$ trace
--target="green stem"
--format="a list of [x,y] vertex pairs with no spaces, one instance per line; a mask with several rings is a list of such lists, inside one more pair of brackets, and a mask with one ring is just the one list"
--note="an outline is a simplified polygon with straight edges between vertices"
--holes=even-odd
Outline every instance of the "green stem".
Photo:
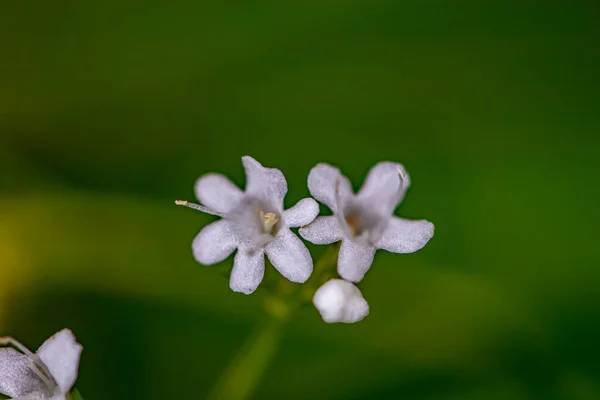
[[220,378],[209,395],[207,400],[245,400],[251,397],[265,372],[275,357],[280,345],[286,325],[293,313],[303,305],[311,301],[313,295],[320,285],[335,275],[335,268],[339,246],[331,246],[323,255],[315,265],[314,271],[310,279],[303,285],[293,284],[281,276],[277,284],[275,293],[265,299],[266,319],[244,345]]
[[213,390],[208,397],[209,400],[229,399],[230,400],[241,400],[249,398],[258,384],[263,374],[272,361],[279,347],[284,329],[286,319],[276,317],[271,315],[265,322],[245,344],[217,383]]
[[77,389],[73,389],[67,396],[67,399],[70,400],[83,400],[82,396],[81,395]]

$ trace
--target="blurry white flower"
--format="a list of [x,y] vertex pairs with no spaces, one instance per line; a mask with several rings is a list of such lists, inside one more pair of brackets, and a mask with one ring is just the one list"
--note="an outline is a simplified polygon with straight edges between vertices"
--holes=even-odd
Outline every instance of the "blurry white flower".
[[328,323],[335,323],[339,322],[346,323],[353,323],[363,320],[369,313],[369,306],[359,289],[353,283],[340,279],[331,279],[321,286],[316,292],[313,298],[313,302],[315,306],[319,311],[324,321]]
[[312,224],[300,229],[300,235],[305,239],[316,244],[329,244],[342,240],[338,260],[338,272],[342,278],[355,282],[360,281],[371,265],[377,248],[396,253],[412,253],[422,248],[434,234],[434,225],[426,220],[409,220],[392,216],[411,182],[402,165],[390,162],[380,162],[371,169],[360,191],[355,195],[347,178],[341,174],[339,170],[327,164],[319,164],[312,169],[308,178],[308,186],[313,197],[330,208],[334,215],[318,217]]
[[182,201],[175,202],[223,218],[206,226],[193,241],[193,252],[197,261],[207,266],[223,261],[237,248],[230,280],[231,290],[248,294],[254,292],[263,279],[265,262],[264,257],[265,252],[273,266],[289,281],[304,283],[310,276],[313,269],[313,262],[310,253],[302,241],[289,228],[303,226],[313,221],[319,212],[318,204],[312,198],[305,198],[288,210],[283,210],[283,200],[287,192],[287,183],[281,171],[277,169],[266,168],[250,156],[244,156],[242,160],[246,173],[246,191],[242,191],[223,175],[213,173],[205,175],[198,180],[195,187],[196,194],[202,205],[197,205]]
[[22,400],[40,400],[44,399],[59,400],[66,400],[68,394],[77,379],[80,356],[83,348],[76,340],[72,332],[68,329],[64,329],[54,335],[43,343],[36,353],[32,353],[24,346],[12,338],[0,338],[0,345],[11,345],[17,348],[20,352],[12,348],[0,348],[0,393]]

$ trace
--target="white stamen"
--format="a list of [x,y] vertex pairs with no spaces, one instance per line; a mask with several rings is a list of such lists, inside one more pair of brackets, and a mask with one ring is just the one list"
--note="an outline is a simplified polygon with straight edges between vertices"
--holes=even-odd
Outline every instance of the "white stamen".
[[45,383],[48,388],[53,389],[57,387],[57,383],[52,379],[50,378],[42,371],[39,369],[46,369],[45,364],[39,364],[37,360],[30,359],[26,361],[26,366],[41,380]]
[[224,215],[225,214],[214,211],[207,207],[202,205],[193,203],[183,200],[177,200],[176,199],[175,204],[197,210],[210,215],[216,215],[214,216],[224,217]]
[[403,170],[399,167],[397,167],[398,174],[400,179],[399,191],[402,191],[403,189],[405,179],[406,181],[406,176]]
[[406,176],[403,170],[399,167],[397,167],[398,172],[402,180],[403,180],[407,177]]
[[26,366],[46,384],[48,388],[53,389],[58,386],[47,367],[39,357],[38,355],[32,352],[25,346],[15,339],[11,337],[0,337],[0,346],[12,346],[27,356]]

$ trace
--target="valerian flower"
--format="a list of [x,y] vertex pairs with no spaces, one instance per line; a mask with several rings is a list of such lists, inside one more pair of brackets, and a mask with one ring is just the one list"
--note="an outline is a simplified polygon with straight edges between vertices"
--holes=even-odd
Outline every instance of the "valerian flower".
[[44,342],[37,352],[33,353],[15,339],[7,337],[0,338],[0,345],[11,345],[15,347],[0,348],[0,393],[21,400],[40,400],[44,399],[59,400],[66,400],[69,392],[77,379],[80,356],[83,348],[76,340],[72,332],[68,328],[60,331]]
[[316,292],[313,298],[313,303],[320,313],[324,321],[328,323],[353,323],[363,320],[369,313],[369,306],[359,289],[352,283],[342,279],[331,279],[321,286]]
[[193,242],[193,254],[198,262],[205,265],[210,265],[223,261],[237,249],[230,278],[230,286],[233,291],[249,294],[254,292],[263,279],[265,266],[265,253],[273,265],[284,277],[293,282],[304,283],[310,276],[313,269],[313,262],[307,247],[289,228],[307,225],[314,220],[319,212],[318,204],[311,198],[302,199],[294,206],[287,210],[283,210],[283,200],[288,190],[286,180],[281,170],[264,167],[252,157],[244,156],[242,161],[246,174],[246,190],[242,191],[223,175],[213,173],[202,176],[195,185],[196,195],[202,205],[181,201],[175,202],[223,218],[203,228]]
[[409,177],[401,164],[389,162],[380,162],[371,169],[360,191],[355,195],[348,179],[336,168],[327,164],[319,164],[312,169],[308,178],[308,186],[313,197],[330,208],[334,216],[321,216],[311,224],[300,229],[300,235],[305,239],[315,244],[329,244],[342,240],[338,258],[338,272],[341,277],[350,281],[357,282],[361,280],[372,264],[376,250],[381,249],[396,253],[411,253],[423,248],[435,232],[433,224],[425,220],[407,220],[393,215],[395,209],[402,199],[410,184]]

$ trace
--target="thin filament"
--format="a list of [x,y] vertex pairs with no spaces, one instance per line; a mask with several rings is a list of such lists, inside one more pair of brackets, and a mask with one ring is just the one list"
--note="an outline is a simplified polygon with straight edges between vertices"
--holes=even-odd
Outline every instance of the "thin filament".
[[214,211],[207,207],[202,205],[193,203],[183,200],[177,200],[176,199],[175,204],[197,210],[210,215],[216,215],[214,216],[224,217],[224,215],[225,214]]
[[50,378],[44,373],[46,368],[44,364],[40,364],[37,359],[31,359],[26,362],[27,367],[41,380],[45,383],[48,388],[53,389],[57,387],[57,383],[55,382],[53,378]]
[[46,384],[48,388],[53,389],[58,386],[57,384],[46,366],[37,354],[33,353],[24,345],[12,337],[0,337],[0,345],[4,346],[9,344],[27,356],[26,366]]

